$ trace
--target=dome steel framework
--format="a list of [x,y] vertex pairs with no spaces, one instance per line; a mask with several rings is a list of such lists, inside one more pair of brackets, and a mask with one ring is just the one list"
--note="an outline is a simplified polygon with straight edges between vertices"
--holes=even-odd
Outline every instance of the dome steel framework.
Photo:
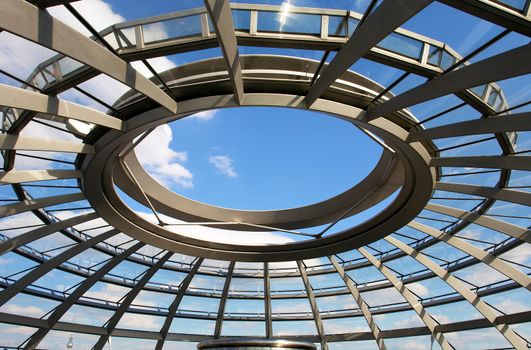
[[[115,24],[99,32],[66,0],[0,0],[0,29],[58,53],[40,64],[25,81],[1,67],[2,73],[23,86],[0,84],[0,104],[3,118],[0,145],[4,163],[0,181],[5,193],[0,211],[0,258],[15,254],[33,263],[0,271],[0,349],[51,349],[50,337],[64,337],[64,341],[100,350],[113,342],[120,348],[120,339],[138,339],[126,345],[133,349],[192,349],[197,342],[227,337],[276,338],[314,342],[322,349],[343,349],[358,346],[383,350],[397,348],[395,340],[429,337],[427,348],[460,349],[454,335],[479,330],[494,331],[501,348],[522,350],[531,347],[531,305],[515,311],[501,306],[499,300],[511,299],[515,292],[529,299],[530,282],[529,151],[518,146],[531,130],[530,101],[510,106],[499,81],[521,77],[530,89],[531,44],[527,43],[472,63],[473,58],[510,33],[531,36],[531,1],[522,1],[521,9],[503,0],[439,0],[446,5],[504,28],[503,32],[464,57],[444,43],[399,27],[433,2],[428,0],[372,1],[365,14],[342,10],[289,6],[289,14],[301,20],[285,29],[265,28],[260,18],[285,12],[286,6],[232,3],[225,0],[204,0],[204,7]],[[385,146],[379,163],[366,179],[344,193],[323,202],[292,210],[258,213],[227,210],[188,200],[162,187],[145,172],[132,150],[141,138],[156,127],[205,110],[246,106],[288,107],[325,113],[345,119],[377,138]],[[305,227],[332,224],[375,205],[397,191],[397,196],[385,209],[366,222],[330,235],[321,234],[293,244],[253,246],[215,243],[193,239],[142,218],[124,203],[116,188],[157,213],[214,228],[230,228],[237,234],[273,230],[292,232]],[[102,74],[112,78],[131,89],[111,105],[84,91],[79,85]],[[193,62],[157,73],[147,59],[219,47],[223,56]],[[404,74],[386,87],[348,69],[362,58],[401,70]],[[497,143],[499,153],[447,156],[438,139],[476,137],[451,148],[465,147],[488,140]],[[321,62],[301,57],[259,54],[239,55],[239,46],[318,50],[326,52]],[[22,295],[52,303],[48,311],[38,318],[4,308]],[[460,102],[419,121],[407,108],[450,95]],[[31,122],[43,123],[75,136],[74,140],[46,139],[20,135]],[[90,39],[49,14],[46,7],[63,5],[93,34]],[[108,109],[106,113],[56,97],[60,93],[74,88]],[[14,163],[21,157],[47,160],[53,169],[17,170]],[[435,315],[441,308],[464,308],[476,316],[452,321]],[[428,78],[424,83],[396,95],[392,89],[410,74]],[[420,324],[384,327],[383,318],[395,315],[414,316]],[[169,35],[154,34],[146,29],[160,24],[198,29]],[[88,292],[101,283],[123,292],[120,298],[96,297]],[[74,309],[106,315],[101,325],[68,316]],[[61,290],[45,285],[54,272],[77,280]],[[34,247],[32,243],[59,235],[69,242],[44,251]],[[464,106],[479,116],[447,123],[443,119]],[[131,61],[143,61],[154,76],[148,79],[131,66]],[[133,277],[117,273],[123,264],[135,265],[141,271]],[[9,338],[6,325],[21,326],[23,336]],[[97,263],[85,265],[79,256],[89,253],[101,257]],[[505,204],[517,207],[519,213],[510,215],[496,208]],[[377,301],[386,292],[397,296],[389,304]],[[340,299],[349,301],[336,309],[324,303]],[[216,300],[214,309],[202,308],[200,300]],[[484,283],[465,277],[472,270]],[[293,312],[288,304],[308,303]],[[230,304],[248,303],[243,312]],[[442,291],[428,290],[438,284]],[[138,326],[145,319],[150,326]]]

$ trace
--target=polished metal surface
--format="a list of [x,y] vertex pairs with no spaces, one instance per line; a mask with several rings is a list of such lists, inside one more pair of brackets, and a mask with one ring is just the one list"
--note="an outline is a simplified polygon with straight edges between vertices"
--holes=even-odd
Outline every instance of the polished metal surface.
[[314,350],[318,348],[313,344],[304,342],[279,339],[244,339],[235,338],[233,339],[213,340],[202,342],[197,345],[197,350],[210,349],[236,349],[240,350],[281,349]]

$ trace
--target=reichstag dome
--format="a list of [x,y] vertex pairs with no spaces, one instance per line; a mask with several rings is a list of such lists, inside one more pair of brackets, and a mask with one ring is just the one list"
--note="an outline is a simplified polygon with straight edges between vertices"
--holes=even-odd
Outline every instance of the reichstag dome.
[[531,349],[531,46],[531,0],[0,0],[0,147],[3,167],[0,174],[0,349],[192,350],[197,349],[444,350]]

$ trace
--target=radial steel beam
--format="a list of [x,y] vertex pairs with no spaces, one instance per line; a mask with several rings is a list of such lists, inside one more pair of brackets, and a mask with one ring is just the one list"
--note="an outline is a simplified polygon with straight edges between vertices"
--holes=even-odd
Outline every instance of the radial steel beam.
[[367,54],[370,50],[402,24],[412,17],[432,2],[432,0],[404,0],[398,1],[388,0],[384,0],[366,19],[355,31],[347,42],[335,56],[328,66],[324,68],[321,75],[307,93],[306,100],[308,106],[312,105],[334,82],[343,73],[362,57]]
[[21,213],[50,206],[83,200],[85,197],[83,193],[75,193],[71,194],[68,194],[42,198],[34,199],[29,199],[4,206],[0,206],[0,218],[2,218]]
[[241,64],[235,32],[230,4],[229,0],[204,0],[204,2],[215,30],[224,58],[226,62],[236,101],[241,105],[244,95],[244,91]]
[[154,350],[162,350],[165,342],[168,336],[169,330],[175,314],[192,280],[203,262],[204,258],[198,258],[188,274],[180,284],[178,292],[175,297],[172,303],[168,309],[168,313],[165,320],[163,327],[161,329],[160,334],[162,338],[158,340]]
[[95,42],[53,17],[48,12],[22,0],[1,0],[0,28],[70,57],[95,69],[115,79],[150,98],[174,114],[177,109],[177,103],[152,82],[134,69],[131,65],[127,63]]
[[223,289],[219,305],[214,333],[214,338],[219,339],[221,335],[223,319],[227,300],[230,286],[235,266],[235,262],[231,261],[228,267],[227,275],[225,280]]
[[518,170],[531,171],[531,156],[468,156],[466,157],[436,157],[431,159],[430,166],[449,167],[464,167],[487,168],[503,169]]
[[6,303],[18,293],[22,291],[29,286],[29,285],[71,258],[105,240],[119,233],[117,230],[113,229],[100,234],[85,241],[81,242],[47,261],[39,265],[26,274],[0,293],[0,306]]
[[439,325],[424,308],[415,295],[396,277],[392,271],[388,268],[379,260],[370,253],[365,248],[360,248],[357,250],[388,279],[395,288],[404,298],[408,302],[430,331],[439,344],[442,350],[452,350],[454,349],[445,338],[442,332],[437,332],[435,328]]
[[79,170],[60,170],[50,169],[48,170],[13,170],[5,172],[0,172],[0,184],[16,184],[26,182],[32,182],[52,180],[69,179],[77,179],[82,177],[82,172]]
[[515,238],[519,239],[528,243],[531,243],[531,230],[493,218],[450,207],[428,203],[424,209],[450,216],[486,227],[498,231]]
[[145,245],[145,243],[137,242],[136,244],[109,260],[98,270],[84,280],[66,299],[62,301],[48,317],[46,320],[46,326],[42,326],[33,334],[24,347],[25,350],[34,350],[51,329],[54,329],[64,314],[93,286],[103,277],[114,268],[132,254]]
[[317,305],[314,293],[306,272],[306,269],[302,261],[298,260],[297,263],[298,269],[304,284],[308,297],[314,319],[319,337],[321,341],[321,350],[328,350],[328,346],[325,340],[325,335],[323,323]]
[[373,318],[368,305],[363,299],[358,289],[342,267],[333,256],[329,256],[329,259],[333,265],[337,272],[341,277],[345,283],[348,289],[358,305],[369,327],[380,350],[386,350],[385,342],[382,336],[381,331],[376,323]]
[[54,96],[50,96],[24,89],[9,86],[4,84],[0,84],[0,105],[15,108],[41,113],[53,115],[64,118],[77,120],[111,128],[112,129],[125,130],[125,123],[119,119],[93,109],[85,107],[81,105],[61,100]]
[[102,335],[92,349],[101,350],[105,346],[117,325],[124,314],[134,300],[153,276],[174,253],[170,251],[168,252],[147,270],[135,285],[129,292],[118,308],[114,313],[112,317],[108,320],[106,328],[106,334]]
[[517,13],[517,11],[503,5],[499,2],[490,0],[438,0],[441,2],[480,18],[524,35],[527,36],[531,36],[531,22],[525,11],[522,13]]
[[57,6],[75,2],[80,1],[81,0],[29,0],[27,1],[39,7],[43,8]]
[[21,246],[37,240],[64,229],[70,227],[99,218],[99,214],[92,212],[67,219],[51,223],[33,230],[24,233],[7,240],[0,242],[0,256],[6,253],[16,249]]
[[265,262],[264,265],[264,296],[265,318],[265,324],[266,338],[272,338],[273,334],[272,323],[272,312],[271,297],[270,278],[269,267],[269,263]]
[[45,139],[8,134],[0,135],[0,149],[10,150],[31,151],[40,151],[63,152],[75,153],[92,154],[95,152],[94,147],[91,145],[78,142],[50,139]]
[[527,44],[516,48],[447,73],[409,90],[379,105],[374,106],[368,110],[367,115],[369,120],[391,114],[401,109],[443,96],[487,83],[508,79],[514,77],[531,73],[531,65],[525,64],[519,64],[514,62],[531,62],[531,44]]
[[495,188],[463,184],[437,182],[434,189],[439,190],[472,195],[495,199],[519,204],[529,206],[531,206],[531,193],[508,189]]
[[414,131],[408,136],[407,141],[412,142],[452,137],[483,134],[522,131],[531,131],[531,112],[525,112],[516,114],[496,116],[487,118],[483,118],[440,126],[432,128]]
[[496,318],[497,318],[496,311],[482,300],[473,292],[465,284],[429,258],[420,252],[412,248],[408,245],[391,236],[383,238],[389,243],[393,245],[432,271],[461,295],[487,319],[491,322],[494,327],[506,338],[515,349],[520,350],[526,350],[528,349],[525,341],[514,332],[507,324],[501,323],[495,324]]
[[413,221],[408,224],[412,228],[438,239],[464,252],[488,265],[499,272],[503,274],[523,287],[529,290],[531,289],[531,278],[526,274],[515,268],[501,259],[497,258],[496,256],[477,247],[456,236],[453,236],[421,223],[419,222]]

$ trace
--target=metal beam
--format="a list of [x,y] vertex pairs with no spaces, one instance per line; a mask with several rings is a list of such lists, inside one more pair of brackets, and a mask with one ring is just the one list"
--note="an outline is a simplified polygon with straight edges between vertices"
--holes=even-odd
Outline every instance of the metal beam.
[[496,1],[488,0],[438,0],[441,2],[465,12],[511,30],[527,36],[531,36],[531,24],[528,16],[527,19],[525,12],[521,13],[518,13],[514,10],[502,5]]
[[311,285],[308,278],[304,264],[299,259],[297,262],[298,268],[306,290],[314,319],[319,337],[321,341],[321,350],[328,350],[328,346],[325,340],[325,335],[324,328],[320,314],[317,305],[314,293]]
[[466,157],[436,157],[432,158],[429,165],[431,166],[448,167],[463,167],[488,168],[518,170],[531,171],[531,156],[468,156]]
[[464,252],[488,265],[499,272],[503,274],[523,287],[530,290],[531,282],[531,278],[522,272],[494,255],[475,246],[456,236],[453,236],[421,223],[420,222],[412,221],[407,225],[412,228],[438,239]]
[[32,151],[41,151],[64,152],[74,153],[93,154],[95,151],[94,146],[78,142],[50,139],[45,139],[8,134],[0,135],[0,149],[9,150]]
[[57,6],[75,2],[80,1],[81,0],[29,0],[27,1],[39,7],[43,8]]
[[264,265],[264,296],[265,318],[265,324],[266,338],[272,338],[273,334],[272,323],[272,314],[271,295],[270,282],[269,263],[265,262]]
[[0,218],[2,218],[21,213],[50,206],[83,200],[85,197],[83,193],[75,193],[71,194],[68,194],[42,198],[34,199],[29,199],[4,206],[0,206]]
[[445,74],[407,91],[379,105],[374,106],[368,110],[367,115],[369,120],[391,114],[401,109],[443,96],[487,83],[508,79],[514,77],[531,73],[531,65],[523,64],[515,64],[515,62],[531,62],[531,44],[527,44],[508,51],[507,51]]
[[53,17],[48,12],[22,0],[2,0],[0,16],[0,28],[70,57],[95,69],[121,82],[135,90],[147,96],[174,114],[177,109],[177,103],[157,86],[138,72],[129,64],[119,58],[95,42]]
[[414,131],[408,136],[407,141],[412,142],[469,135],[475,135],[491,133],[496,133],[520,131],[531,131],[531,112],[525,112],[516,114],[495,116],[456,123],[441,126],[427,129],[423,129]]
[[436,328],[438,324],[424,308],[415,295],[395,276],[393,272],[364,248],[359,248],[358,251],[374,265],[392,284],[395,288],[404,298],[408,302],[430,331],[432,335],[437,341],[442,349],[443,350],[452,350],[454,349],[445,338],[442,332],[437,332]]
[[48,317],[46,326],[41,326],[30,338],[24,348],[26,350],[34,350],[50,330],[56,328],[57,324],[62,317],[90,288],[110,271],[136,251],[145,245],[145,243],[138,242],[121,253],[110,259],[98,270],[87,278],[64,300],[57,307]]
[[439,190],[472,195],[495,199],[519,204],[529,206],[531,206],[531,193],[508,189],[495,188],[463,184],[439,182],[435,184],[435,189]]
[[[446,324],[437,326],[438,332],[451,332],[484,328],[489,327],[491,323],[487,320],[483,318],[471,320]],[[33,327],[39,328],[46,327],[46,320],[25,316],[16,315],[0,312],[0,323]],[[104,334],[104,329],[98,326],[77,324],[68,322],[58,322],[53,330],[61,331],[99,335]],[[397,338],[424,335],[432,335],[427,327],[413,327],[382,331],[382,335],[384,339],[391,338]],[[115,331],[117,337],[126,337],[130,338],[159,340],[160,334],[156,332],[136,330],[118,329]],[[369,340],[373,338],[371,332],[354,332],[352,333],[327,335],[326,340],[332,342],[338,341]],[[507,324],[522,323],[530,318],[531,312],[527,311],[514,314],[498,316],[496,323],[501,322]],[[212,336],[197,335],[170,333],[167,340],[178,341],[198,342],[209,339],[213,339]],[[319,342],[318,336],[313,336],[285,336],[286,339],[301,340],[309,342]]]
[[60,170],[51,169],[47,170],[13,170],[5,172],[0,172],[0,185],[5,184],[16,184],[26,182],[32,182],[52,180],[67,179],[77,179],[82,177],[82,172],[79,170]]
[[99,218],[99,214],[92,212],[56,222],[51,223],[33,230],[29,231],[7,240],[0,242],[0,256],[6,253],[16,249],[23,245],[27,244],[69,227],[70,227]]
[[198,270],[202,263],[204,259],[199,257],[188,274],[180,284],[178,292],[175,297],[172,303],[168,309],[168,313],[165,320],[163,327],[161,329],[160,334],[162,338],[158,340],[154,350],[162,350],[165,342],[168,336],[169,330],[175,314],[191,282]]
[[0,293],[0,306],[3,305],[17,294],[22,291],[32,283],[40,278],[61,264],[80,253],[113,236],[119,233],[117,230],[113,229],[100,234],[85,241],[81,242],[47,261],[39,265],[26,274]]
[[174,253],[170,251],[168,252],[147,270],[142,277],[129,292],[111,318],[107,321],[106,334],[102,335],[92,349],[100,350],[104,347],[108,340],[110,335],[112,335],[114,330],[122,317],[131,304],[145,286],[153,276]]
[[515,349],[520,350],[526,350],[528,349],[525,341],[516,334],[507,324],[501,323],[496,324],[494,323],[497,317],[496,311],[482,300],[473,292],[460,280],[455,277],[446,270],[434,262],[429,258],[420,252],[412,248],[408,245],[391,236],[383,238],[389,243],[401,250],[432,271],[461,295],[487,319],[491,322],[494,327],[506,338]]
[[308,106],[312,105],[336,80],[339,77],[357,61],[365,55],[382,40],[390,34],[397,28],[432,2],[432,0],[404,0],[398,1],[384,0],[366,19],[355,31],[347,42],[335,56],[328,66],[324,68],[321,75],[311,87],[306,96],[306,101]]
[[221,334],[223,319],[227,300],[231,281],[235,266],[235,262],[231,261],[228,267],[227,275],[225,280],[223,289],[219,305],[218,310],[215,328],[214,335],[214,339],[219,339]]
[[204,0],[204,2],[215,30],[219,44],[226,62],[230,79],[233,87],[234,95],[238,104],[241,104],[244,96],[244,91],[241,64],[235,32],[230,4],[229,0]]
[[111,128],[112,129],[121,130],[125,130],[125,123],[119,119],[93,109],[85,107],[81,105],[62,100],[54,96],[50,96],[24,89],[14,87],[3,84],[0,84],[0,105],[15,108],[53,115],[64,118],[77,120]]
[[329,256],[329,259],[338,273],[345,283],[348,289],[358,305],[369,327],[380,350],[387,350],[383,337],[381,335],[381,331],[376,323],[373,318],[371,312],[367,303],[363,299],[358,289],[342,267],[333,256]]
[[493,218],[450,207],[428,203],[425,208],[425,209],[464,220],[473,223],[498,231],[515,238],[519,239],[528,243],[531,243],[531,230]]

